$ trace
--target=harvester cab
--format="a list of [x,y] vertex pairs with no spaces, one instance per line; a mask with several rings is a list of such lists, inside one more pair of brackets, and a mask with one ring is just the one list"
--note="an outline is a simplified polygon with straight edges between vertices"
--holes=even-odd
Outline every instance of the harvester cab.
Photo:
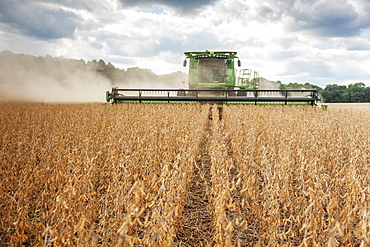
[[[241,67],[241,60],[236,56],[237,52],[233,51],[209,51],[207,50],[203,52],[185,52],[186,59],[184,61],[184,66],[187,66],[187,58],[189,61],[189,76],[188,85],[189,89],[197,89],[201,90],[208,89],[213,89],[232,90],[230,91],[224,91],[224,93],[218,93],[218,95],[231,96],[237,96],[242,91],[235,91],[240,89],[247,90],[253,90],[258,89],[258,72],[247,69],[240,70],[239,78],[237,78],[237,73],[236,66]],[[244,91],[241,95],[245,96]],[[208,96],[212,93],[208,92]]]
[[126,89],[112,88],[112,92],[106,91],[106,98],[107,102],[117,103],[122,102],[157,103],[185,103],[196,102],[215,103],[220,105],[225,104],[306,104],[315,105],[319,98],[316,90],[297,89],[293,90],[259,90],[260,80],[259,73],[250,69],[241,69],[237,75],[236,66],[241,67],[241,62],[235,51],[210,51],[206,50],[201,52],[185,52],[185,59],[182,66],[186,67],[189,62],[188,89]]
[[[244,89],[255,89],[255,87],[248,88],[245,86],[240,85],[236,85],[236,77],[235,60],[238,59],[237,64],[240,68],[241,62],[237,56],[236,57],[237,52],[219,51],[214,52],[206,50],[205,52],[185,52],[186,59],[183,63],[185,67],[187,64],[187,59],[189,59],[189,82],[188,80],[189,89],[228,89],[232,90],[236,89],[236,87]],[[244,80],[249,80],[250,78]]]

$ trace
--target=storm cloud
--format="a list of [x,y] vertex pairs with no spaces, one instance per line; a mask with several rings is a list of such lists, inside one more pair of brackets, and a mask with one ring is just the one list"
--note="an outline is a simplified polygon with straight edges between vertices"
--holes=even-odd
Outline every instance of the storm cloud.
[[80,19],[75,13],[65,10],[59,7],[40,2],[4,0],[0,0],[0,21],[4,24],[8,32],[16,32],[43,40],[66,38],[74,38],[74,32]]
[[261,14],[265,14],[268,18],[273,12],[275,19],[282,20],[287,30],[294,32],[299,31],[303,31],[311,33],[312,36],[327,37],[347,37],[359,35],[363,29],[370,27],[370,3],[365,0],[296,0],[286,0],[282,1],[268,0],[264,5],[265,13],[261,12]]
[[191,0],[187,1],[173,0],[47,0],[29,1],[0,0],[0,51],[4,50],[40,56],[47,55],[86,60],[101,59],[121,68],[135,67],[148,68],[159,74],[171,73],[180,70],[186,73],[186,69],[181,66],[185,51],[214,50],[236,50],[245,67],[258,70],[262,76],[270,80],[279,80],[286,84],[292,81],[308,82],[322,86],[332,83],[343,84],[355,83],[361,81],[370,85],[370,75],[368,71],[370,64],[370,2],[366,0],[226,0]]
[[331,37],[346,37],[358,35],[364,24],[359,21],[359,16],[354,7],[346,1],[342,0],[330,0],[325,2],[319,1],[315,3],[305,4],[300,4],[300,6],[295,8],[291,14],[294,19],[293,30],[301,30],[310,31],[320,36]]
[[216,0],[185,0],[187,1],[179,0],[158,0],[154,1],[148,0],[120,0],[121,4],[122,2],[123,7],[151,7],[160,5],[165,6],[167,6],[175,9],[181,12],[182,13],[186,13],[190,14],[191,13],[198,12],[200,8],[201,8],[208,5],[212,5]]

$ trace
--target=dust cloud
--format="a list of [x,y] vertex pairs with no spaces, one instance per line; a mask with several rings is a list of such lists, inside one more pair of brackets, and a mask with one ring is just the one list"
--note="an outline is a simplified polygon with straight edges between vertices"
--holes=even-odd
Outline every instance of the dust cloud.
[[259,89],[264,90],[280,90],[280,84],[276,82],[272,81],[270,81],[264,78],[260,78],[259,85]]
[[8,51],[0,52],[0,100],[25,101],[50,102],[103,102],[105,99],[105,91],[111,89],[111,84],[108,79],[97,73],[91,66],[87,66],[83,60],[73,60],[61,58],[54,58],[50,56],[42,57],[20,54],[14,54]]
[[134,68],[129,68],[126,70],[115,68],[111,63],[105,64],[103,60],[97,61],[85,62],[84,60],[66,59],[66,58],[46,56],[40,57],[22,54],[14,54],[9,51],[0,52],[0,100],[48,102],[105,102],[105,91],[111,91],[111,87],[126,88],[182,88],[182,81],[186,80],[187,75],[179,71],[169,74],[161,75],[157,75],[148,69]]
[[40,74],[36,74],[32,72],[26,71],[24,73],[9,77],[4,81],[4,75],[0,71],[0,77],[2,81],[0,84],[0,96],[3,100],[22,101],[53,102],[102,102],[105,98],[105,91],[110,89],[109,83],[103,79],[99,81],[98,77],[93,77],[93,75],[85,71],[77,74],[69,74],[66,78],[69,83],[64,82],[62,85],[56,78]]

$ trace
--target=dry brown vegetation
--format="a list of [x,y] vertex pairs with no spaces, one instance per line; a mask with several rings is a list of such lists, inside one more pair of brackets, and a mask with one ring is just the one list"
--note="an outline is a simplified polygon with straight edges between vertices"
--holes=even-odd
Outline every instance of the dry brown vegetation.
[[209,120],[209,105],[154,105],[132,104],[113,105],[91,104],[57,104],[2,102],[0,106],[0,245],[65,246],[300,246],[366,246],[370,244],[370,182],[368,177],[370,146],[370,115],[364,112],[324,111],[317,108],[299,106],[224,106],[221,122],[214,106]]
[[326,103],[329,107],[330,110],[334,110],[351,111],[357,111],[370,112],[370,103]]
[[257,111],[240,107],[227,108],[225,118],[230,134],[230,140],[238,178],[242,181],[235,189],[241,194],[241,198],[237,198],[238,208],[244,216],[236,216],[247,221],[245,244],[252,242],[272,246],[280,245],[289,246],[293,245],[310,246],[351,246],[368,245],[370,240],[369,193],[370,187],[368,173],[369,167],[370,141],[370,115],[353,113],[327,112],[317,109],[296,107],[280,108],[265,106]]

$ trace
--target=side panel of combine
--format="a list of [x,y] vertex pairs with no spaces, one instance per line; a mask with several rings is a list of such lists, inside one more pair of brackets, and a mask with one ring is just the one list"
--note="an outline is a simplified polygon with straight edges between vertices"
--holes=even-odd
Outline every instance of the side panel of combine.
[[226,85],[228,89],[234,89],[234,88],[236,85],[236,79],[234,63],[234,59],[228,59],[224,62],[226,62],[227,72],[226,72],[227,74]]
[[195,89],[197,87],[198,81],[198,60],[194,59],[190,59],[189,64],[189,76],[188,81],[189,79],[188,85],[189,83],[189,89]]

